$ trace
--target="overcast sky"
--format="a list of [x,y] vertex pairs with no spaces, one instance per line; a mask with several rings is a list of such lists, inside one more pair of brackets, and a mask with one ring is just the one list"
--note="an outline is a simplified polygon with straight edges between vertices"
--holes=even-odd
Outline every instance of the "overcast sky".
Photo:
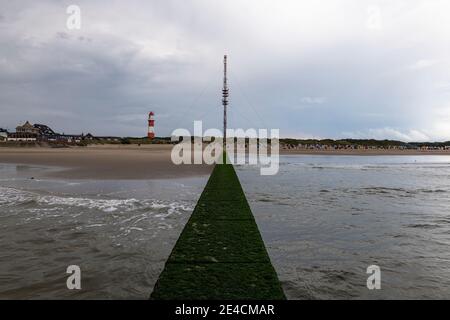
[[[450,0],[389,0],[385,1],[347,0],[289,0],[189,1],[185,0],[135,1],[19,1],[0,0],[0,127],[11,129],[23,121],[48,124],[58,132],[72,133],[91,132],[98,135],[145,136],[148,110],[156,112],[156,132],[158,136],[167,136],[176,128],[192,128],[194,120],[204,120],[204,127],[221,128],[221,101],[222,61],[224,52],[229,55],[230,80],[230,128],[279,128],[282,137],[347,138],[387,138],[411,141],[436,140],[450,140]],[[74,4],[81,8],[81,29],[67,29],[67,7]]]

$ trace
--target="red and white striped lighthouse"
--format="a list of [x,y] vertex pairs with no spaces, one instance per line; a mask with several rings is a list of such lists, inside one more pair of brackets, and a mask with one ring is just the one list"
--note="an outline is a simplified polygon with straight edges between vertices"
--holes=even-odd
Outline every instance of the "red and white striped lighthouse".
[[148,121],[148,137],[149,139],[153,139],[155,137],[154,128],[154,112],[151,111],[149,114]]

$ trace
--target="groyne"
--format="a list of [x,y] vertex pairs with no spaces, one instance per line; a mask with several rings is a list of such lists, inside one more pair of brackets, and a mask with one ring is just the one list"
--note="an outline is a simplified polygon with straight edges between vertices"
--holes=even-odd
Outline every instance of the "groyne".
[[226,300],[279,300],[285,297],[276,273],[272,265],[251,210],[233,166],[229,164],[217,164],[214,169],[205,187],[191,216],[170,255],[151,295],[151,299],[166,300]]

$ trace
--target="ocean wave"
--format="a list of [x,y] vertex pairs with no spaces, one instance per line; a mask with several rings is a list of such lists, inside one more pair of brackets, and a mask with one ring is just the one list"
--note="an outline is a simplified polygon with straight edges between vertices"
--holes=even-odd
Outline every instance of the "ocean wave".
[[52,196],[41,196],[36,199],[36,203],[51,206],[59,206],[80,207],[90,209],[95,209],[100,210],[106,212],[112,212],[121,209],[125,211],[130,211],[135,210],[143,206],[142,202],[136,199],[93,199],[89,198],[69,197],[64,197],[56,196],[50,195]]
[[329,169],[336,170],[362,170],[366,168],[368,166],[360,165],[312,165],[309,167],[313,169],[326,170],[331,170]]
[[29,191],[22,190],[8,187],[0,187],[0,206],[18,206],[31,203],[36,204],[37,208],[33,209],[59,207],[63,208],[70,207],[75,207],[101,211],[106,212],[113,212],[118,211],[125,212],[139,210],[146,210],[150,209],[156,212],[165,211],[168,215],[182,211],[190,211],[194,210],[191,206],[183,203],[157,200],[155,199],[147,199],[141,200],[133,198],[127,199],[113,199],[95,198],[49,195],[43,195]]
[[448,192],[448,190],[440,189],[418,189],[419,192],[428,193],[444,193]]
[[34,201],[35,197],[33,193],[16,189],[14,188],[4,187],[0,187],[0,206],[20,205],[21,204],[28,203]]
[[449,193],[450,190],[442,189],[440,188],[436,189],[414,188],[390,187],[362,187],[364,188],[354,189],[345,188],[343,191],[347,193],[363,194],[368,195],[393,195],[405,197],[412,197],[422,193],[426,194],[437,193]]
[[406,226],[410,228],[428,229],[433,229],[440,228],[441,226],[437,224],[422,223],[419,223],[415,224],[410,224]]
[[312,169],[325,170],[355,170],[359,171],[376,170],[400,170],[404,169],[408,170],[412,169],[416,170],[423,169],[430,169],[434,170],[441,169],[450,169],[450,164],[446,164],[420,163],[402,163],[380,164],[316,164],[310,163],[306,164],[294,163],[298,166],[301,165]]

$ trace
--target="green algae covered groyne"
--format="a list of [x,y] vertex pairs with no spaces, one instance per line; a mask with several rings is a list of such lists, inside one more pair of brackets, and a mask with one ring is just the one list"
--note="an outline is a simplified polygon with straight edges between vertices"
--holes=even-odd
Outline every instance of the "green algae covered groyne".
[[151,295],[151,299],[166,300],[225,300],[273,300],[286,299],[275,271],[272,265],[252,213],[232,164],[217,164],[214,169],[202,194],[192,214],[167,261]]

